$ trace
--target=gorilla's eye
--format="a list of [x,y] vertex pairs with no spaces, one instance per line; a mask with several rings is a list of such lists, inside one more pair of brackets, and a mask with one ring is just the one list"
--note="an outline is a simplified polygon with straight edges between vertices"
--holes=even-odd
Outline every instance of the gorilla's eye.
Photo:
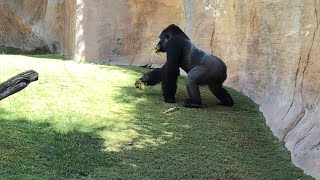
[[170,37],[167,33],[165,36],[166,39],[169,39]]

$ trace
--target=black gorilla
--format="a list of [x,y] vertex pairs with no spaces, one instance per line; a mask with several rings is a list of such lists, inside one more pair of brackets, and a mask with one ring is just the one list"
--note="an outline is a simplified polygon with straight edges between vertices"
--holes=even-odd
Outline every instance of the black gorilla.
[[185,33],[176,25],[172,24],[163,30],[159,36],[160,40],[156,48],[157,52],[166,52],[167,56],[167,60],[162,68],[157,68],[143,75],[140,80],[147,85],[154,85],[162,81],[162,89],[165,102],[170,103],[175,103],[175,95],[177,87],[177,79],[179,75],[179,66],[187,73],[186,85],[189,97],[184,103],[184,107],[194,108],[198,108],[202,107],[201,96],[200,97],[199,85],[208,85],[212,93],[221,101],[221,105],[232,106],[234,102],[231,96],[222,86],[223,83],[227,77],[227,68],[224,62],[220,59],[199,49],[193,44]]

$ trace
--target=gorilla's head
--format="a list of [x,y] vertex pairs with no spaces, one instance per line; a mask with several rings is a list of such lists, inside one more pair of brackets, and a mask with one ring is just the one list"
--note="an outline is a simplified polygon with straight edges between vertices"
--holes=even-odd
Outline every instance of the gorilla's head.
[[161,32],[160,37],[159,35],[160,40],[156,46],[156,52],[166,52],[167,50],[167,44],[168,40],[169,40],[173,37],[177,36],[181,36],[187,39],[189,39],[185,33],[177,26],[175,24],[171,24]]

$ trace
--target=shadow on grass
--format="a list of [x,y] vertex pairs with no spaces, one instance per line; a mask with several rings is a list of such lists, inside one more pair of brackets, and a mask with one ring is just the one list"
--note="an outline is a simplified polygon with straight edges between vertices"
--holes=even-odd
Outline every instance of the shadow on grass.
[[[0,177],[7,179],[47,179],[80,178],[87,177],[97,169],[100,167],[110,167],[116,164],[117,160],[113,156],[102,151],[103,142],[100,138],[93,134],[76,132],[70,132],[66,134],[60,134],[53,131],[49,124],[32,123],[22,119],[13,121],[2,119],[0,119],[0,145],[1,143],[0,150]],[[6,113],[4,111],[0,109],[0,113]]]

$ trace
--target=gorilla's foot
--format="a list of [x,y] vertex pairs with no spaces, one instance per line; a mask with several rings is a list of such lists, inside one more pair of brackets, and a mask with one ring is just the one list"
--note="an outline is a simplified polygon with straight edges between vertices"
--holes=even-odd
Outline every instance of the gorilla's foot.
[[175,103],[176,102],[175,99],[165,99],[165,102],[168,103]]
[[202,104],[200,103],[193,103],[192,100],[188,99],[187,98],[184,102],[183,106],[187,108],[203,108]]
[[233,106],[234,104],[233,100],[232,102],[222,102],[218,103],[218,105],[223,106]]

